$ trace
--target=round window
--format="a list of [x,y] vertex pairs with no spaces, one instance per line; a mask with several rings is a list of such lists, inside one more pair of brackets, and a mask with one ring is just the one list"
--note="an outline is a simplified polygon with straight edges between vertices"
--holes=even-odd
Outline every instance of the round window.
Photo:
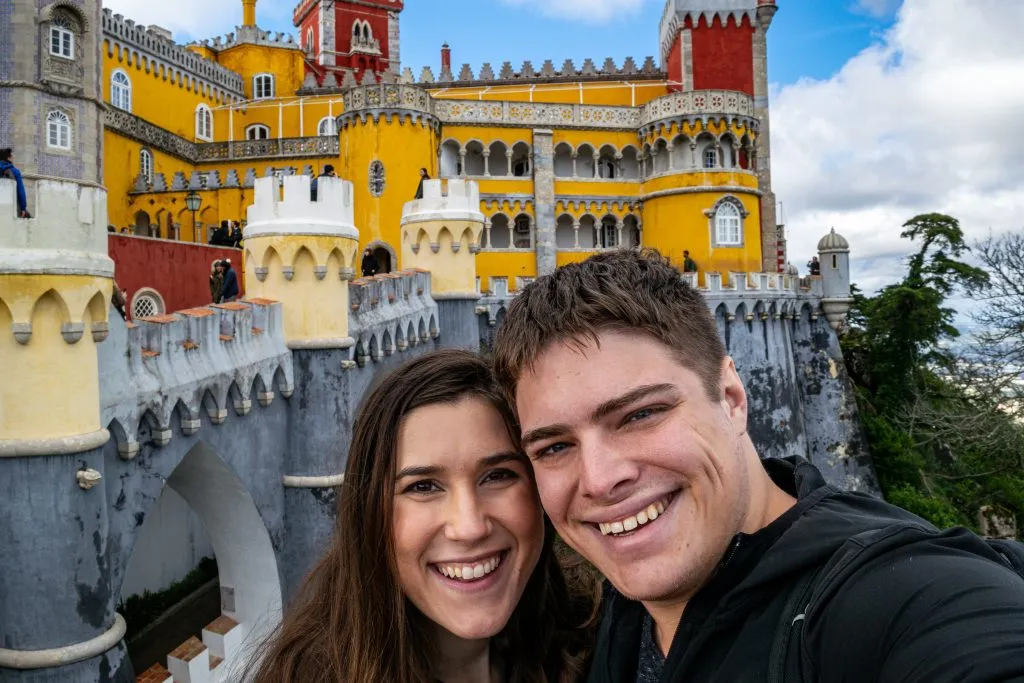
[[145,288],[135,293],[132,302],[132,319],[139,319],[161,315],[165,312],[165,307],[163,299],[156,290]]

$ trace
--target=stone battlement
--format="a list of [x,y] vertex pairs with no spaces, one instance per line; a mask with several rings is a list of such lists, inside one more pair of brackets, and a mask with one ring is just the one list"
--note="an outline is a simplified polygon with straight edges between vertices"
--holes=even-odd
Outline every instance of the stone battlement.
[[225,35],[193,42],[188,44],[213,50],[215,52],[229,49],[240,45],[251,44],[264,46],[300,50],[301,48],[290,33],[265,31],[253,26],[236,26],[236,30]]
[[352,281],[350,285],[351,326],[350,331],[356,343],[352,353],[352,364],[348,367],[362,367],[367,364],[420,345],[438,337],[438,307],[432,296],[431,273],[419,270],[410,270]]
[[311,235],[348,238],[358,240],[358,232],[354,224],[354,196],[352,183],[338,178],[321,177],[318,182],[318,201],[312,201],[310,189],[312,180],[308,175],[283,177],[283,195],[277,179],[272,177],[262,178],[255,181],[254,204],[248,208],[248,224],[245,230],[245,238],[275,235]]
[[227,419],[229,406],[238,417],[250,413],[253,396],[263,407],[272,403],[276,391],[290,397],[293,385],[292,356],[285,343],[282,305],[268,300],[253,300],[193,309],[113,326],[108,342],[101,347],[103,422],[110,425],[122,459],[131,459],[138,453],[137,426],[146,423],[155,446],[165,447],[173,435],[170,425],[177,412],[183,435],[190,436],[199,431],[203,420],[217,426]]
[[654,57],[648,56],[640,67],[632,57],[626,58],[620,68],[611,57],[606,58],[599,68],[591,58],[586,59],[581,67],[577,68],[572,59],[566,59],[560,68],[556,68],[553,60],[545,60],[540,68],[536,68],[530,60],[525,61],[518,70],[514,69],[511,62],[506,61],[496,74],[490,63],[484,63],[477,74],[469,64],[464,64],[457,75],[444,70],[436,79],[431,67],[424,67],[417,82],[410,68],[404,69],[400,81],[407,84],[417,83],[421,85],[444,84],[455,84],[459,85],[561,82],[574,82],[592,80],[607,80],[624,77],[628,77],[634,80],[662,80],[666,75],[657,66]]
[[41,181],[36,185],[36,205],[28,207],[34,218],[17,218],[16,185],[13,180],[0,180],[0,272],[15,272],[39,274],[87,274],[108,277],[113,275],[114,264],[107,256],[107,235],[106,226],[107,204],[106,193],[101,189],[83,186],[71,182]]
[[476,182],[452,179],[445,182],[441,180],[429,180],[424,182],[422,199],[412,201],[405,204],[403,210],[402,225],[415,222],[424,222],[436,220],[455,220],[478,221],[482,224],[484,217],[480,210],[479,186]]

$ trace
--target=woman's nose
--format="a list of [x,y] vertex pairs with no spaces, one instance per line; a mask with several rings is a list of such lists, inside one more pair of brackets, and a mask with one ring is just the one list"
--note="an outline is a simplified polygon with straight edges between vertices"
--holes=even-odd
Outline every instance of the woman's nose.
[[490,519],[485,506],[483,502],[475,491],[453,492],[446,513],[445,535],[448,540],[463,542],[475,542],[487,537],[491,531]]

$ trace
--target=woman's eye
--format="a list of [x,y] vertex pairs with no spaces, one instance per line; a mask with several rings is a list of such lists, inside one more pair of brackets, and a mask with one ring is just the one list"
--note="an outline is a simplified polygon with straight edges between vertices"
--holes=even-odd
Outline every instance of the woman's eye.
[[410,494],[428,494],[440,490],[440,488],[434,481],[418,481],[411,484],[403,491],[403,493]]
[[508,469],[500,469],[489,472],[484,479],[484,483],[493,482],[501,482],[519,479],[519,475],[513,471]]

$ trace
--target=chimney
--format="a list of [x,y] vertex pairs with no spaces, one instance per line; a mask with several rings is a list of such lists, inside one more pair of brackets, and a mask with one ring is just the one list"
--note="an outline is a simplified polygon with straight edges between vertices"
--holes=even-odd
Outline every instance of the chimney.
[[444,43],[441,50],[441,68],[442,72],[451,72],[451,51],[450,46],[446,43]]

